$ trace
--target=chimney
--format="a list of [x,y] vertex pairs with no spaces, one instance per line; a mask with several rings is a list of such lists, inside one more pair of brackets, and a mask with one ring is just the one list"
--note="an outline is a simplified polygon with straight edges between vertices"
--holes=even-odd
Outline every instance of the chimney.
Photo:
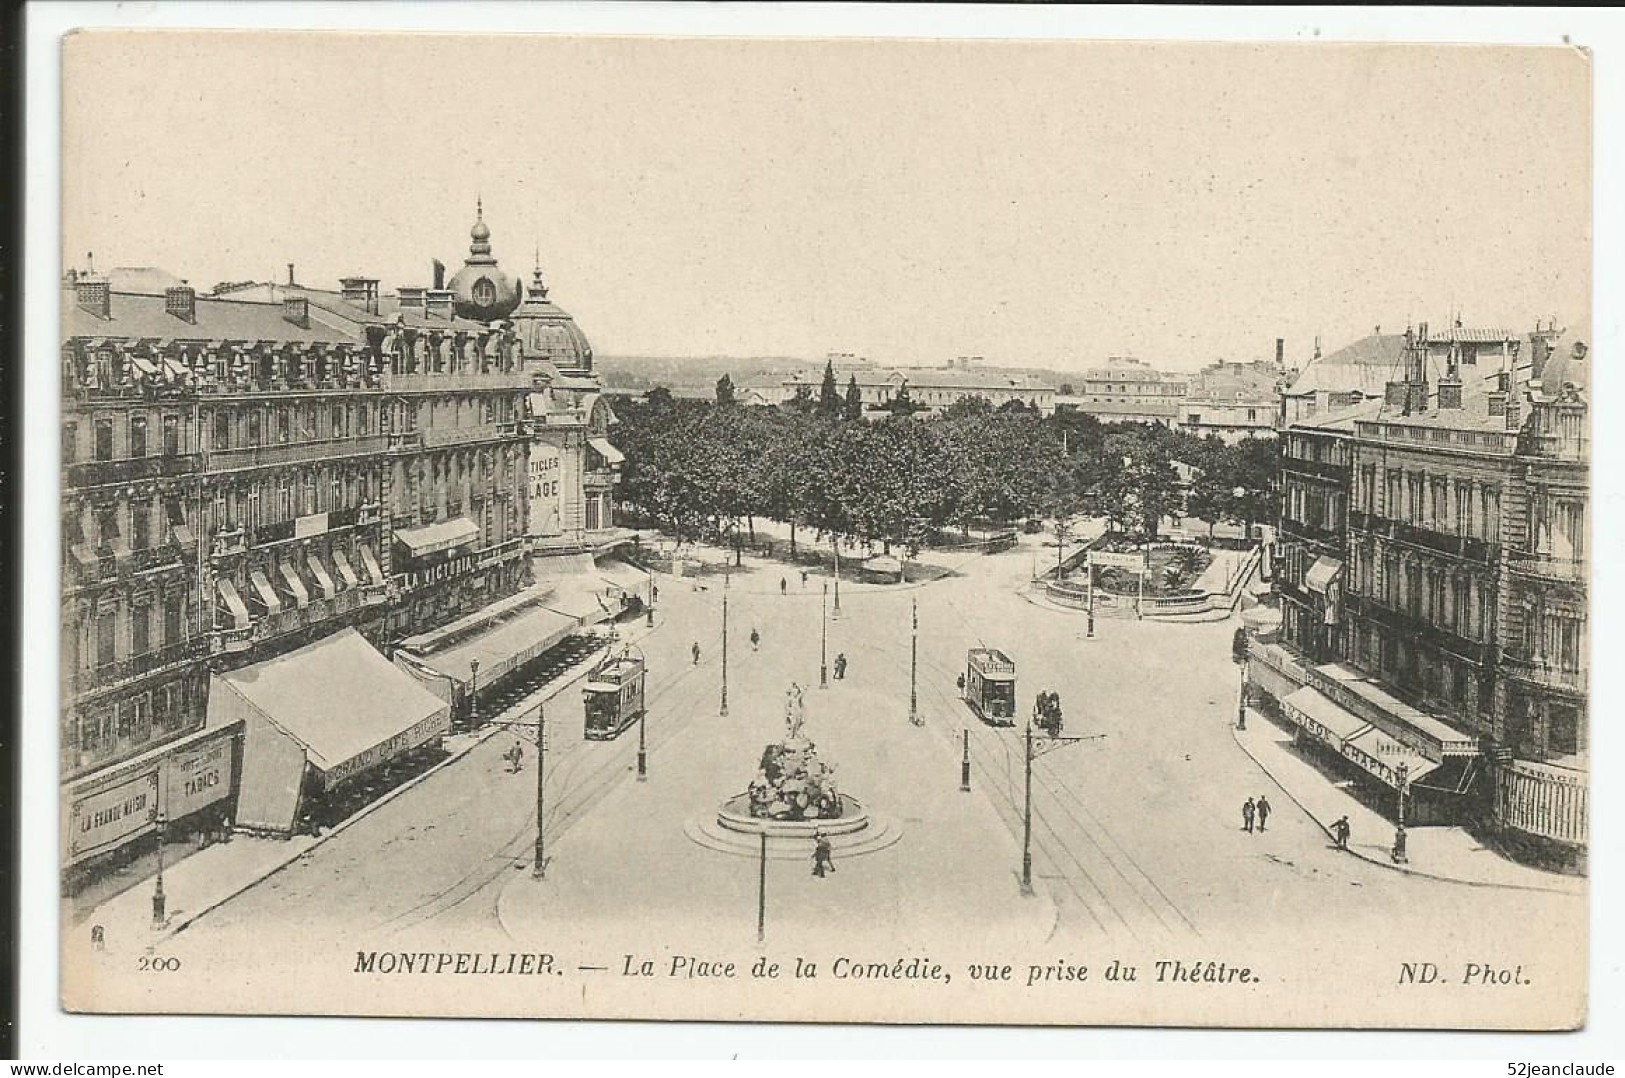
[[103,319],[110,319],[110,283],[107,279],[87,273],[76,278],[75,283],[76,301],[79,307],[91,314]]
[[192,287],[183,282],[179,285],[167,288],[165,292],[165,309],[167,314],[174,316],[187,323],[196,323],[196,293]]
[[287,264],[287,284],[291,286],[295,285],[295,264],[291,262]]
[[1452,372],[1439,382],[1437,396],[1438,409],[1443,410],[1450,409],[1459,411],[1462,407],[1462,383],[1456,373]]
[[450,321],[454,316],[454,302],[456,293],[452,290],[441,288],[435,288],[425,291],[425,305],[427,313],[431,316],[444,319]]
[[348,277],[341,279],[341,296],[345,302],[361,308],[371,315],[379,314],[378,297],[378,280],[373,278],[359,277]]
[[443,290],[445,285],[445,267],[444,263],[437,259],[432,261],[432,271],[433,289],[437,291]]
[[1284,339],[1277,338],[1275,344],[1275,361],[1277,368],[1284,367]]
[[427,314],[426,295],[427,289],[420,286],[402,287],[397,289],[397,295],[400,308],[403,312],[409,312],[421,316]]
[[303,328],[309,328],[309,302],[307,297],[301,296],[293,297],[284,297],[283,304],[283,317],[286,321]]

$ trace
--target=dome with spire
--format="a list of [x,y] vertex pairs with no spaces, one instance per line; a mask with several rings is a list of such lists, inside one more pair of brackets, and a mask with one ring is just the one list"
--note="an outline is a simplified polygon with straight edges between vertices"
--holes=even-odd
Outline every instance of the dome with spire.
[[533,272],[532,282],[524,301],[513,313],[512,320],[521,345],[521,353],[525,358],[547,360],[562,371],[591,371],[593,367],[593,351],[588,339],[570,315],[550,300],[538,257],[538,263]]
[[483,220],[483,203],[477,199],[476,220],[470,231],[470,252],[463,266],[449,281],[447,287],[455,293],[454,308],[457,316],[481,322],[494,322],[506,317],[518,307],[522,296],[522,285],[502,270],[491,253],[490,230]]

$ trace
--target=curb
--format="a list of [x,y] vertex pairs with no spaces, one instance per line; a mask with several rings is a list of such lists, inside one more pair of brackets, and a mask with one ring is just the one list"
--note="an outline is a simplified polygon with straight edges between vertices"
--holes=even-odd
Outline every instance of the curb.
[[[319,836],[310,844],[260,872],[227,894],[165,927],[164,931],[153,939],[153,943],[178,935],[192,924],[308,855],[330,840],[447,767],[463,759],[482,744],[507,728],[493,723],[476,732],[472,740],[443,760],[367,805]],[[557,690],[545,698],[549,700],[589,673],[591,665],[583,660],[580,672],[556,684]]]
[[[1403,874],[1436,881],[1478,888],[1546,893],[1583,897],[1584,893],[1567,889],[1511,883],[1498,883],[1437,874],[1377,858],[1353,848],[1346,848],[1343,852],[1367,863]],[[1237,728],[1231,723],[1230,730],[1233,741],[1264,773],[1277,788],[1315,823],[1329,838],[1333,837],[1328,826],[1297,797],[1248,747],[1239,736]],[[1270,721],[1262,715],[1258,715],[1259,721]],[[1249,708],[1249,714],[1258,714]]]

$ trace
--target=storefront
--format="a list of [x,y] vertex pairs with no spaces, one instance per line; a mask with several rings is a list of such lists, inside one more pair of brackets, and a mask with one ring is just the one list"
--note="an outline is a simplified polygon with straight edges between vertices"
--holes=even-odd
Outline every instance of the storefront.
[[115,861],[146,836],[154,836],[162,817],[170,837],[211,826],[232,813],[241,754],[242,726],[236,721],[221,721],[66,785],[63,790],[61,850],[64,868],[72,872],[86,870],[97,863]]
[[347,628],[297,650],[212,678],[208,710],[210,723],[240,723],[243,730],[241,780],[236,819],[239,828],[281,834],[290,833],[313,801],[327,797],[344,785],[420,747],[439,740],[450,729],[447,704],[390,663],[355,630]]

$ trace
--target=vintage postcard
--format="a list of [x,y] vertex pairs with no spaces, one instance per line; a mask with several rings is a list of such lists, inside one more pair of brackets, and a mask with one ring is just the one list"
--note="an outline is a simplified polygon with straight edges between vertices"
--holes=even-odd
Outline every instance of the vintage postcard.
[[1579,48],[105,31],[63,38],[60,338],[60,840],[62,1005],[71,1012],[383,1015],[908,1023],[1574,1029],[1587,1020],[1591,63]]

